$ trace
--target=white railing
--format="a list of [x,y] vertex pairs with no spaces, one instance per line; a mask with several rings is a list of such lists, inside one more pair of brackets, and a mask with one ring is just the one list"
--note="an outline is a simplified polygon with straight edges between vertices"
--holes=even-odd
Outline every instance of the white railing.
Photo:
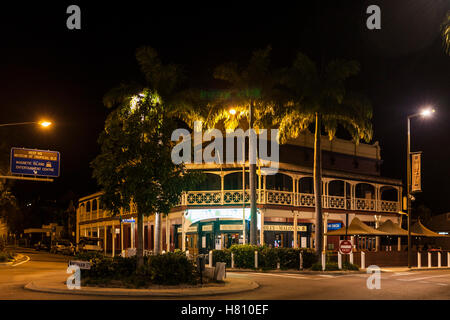
[[[323,195],[322,200],[323,208],[330,209],[336,209],[360,211],[368,211],[397,213],[400,209],[400,203],[396,201],[377,200],[373,199],[355,198],[348,198],[341,196],[329,196]],[[190,191],[182,194],[179,201],[178,206],[200,206],[223,205],[242,205],[243,194],[242,190],[215,190],[211,191]],[[314,194],[302,193],[296,193],[287,191],[269,190],[257,190],[257,204],[268,204],[285,206],[306,207],[315,207],[315,199]],[[88,221],[103,218],[109,216],[103,209],[86,213],[80,213],[80,221]],[[250,192],[247,188],[245,192],[245,203],[250,204]],[[131,213],[135,213],[136,209],[135,205],[131,205]]]
[[[399,203],[395,201],[391,201],[359,198],[348,198],[341,196],[328,196],[324,195],[322,199],[322,204],[324,208],[333,209],[341,209],[361,211],[395,212],[399,212]],[[189,206],[222,205],[236,205],[243,204],[242,200],[243,194],[242,190],[218,190],[214,191],[192,191],[184,193],[180,199],[179,205]],[[257,190],[257,204],[268,204],[292,206],[305,207],[315,207],[315,199],[314,194],[300,193],[296,193],[287,191],[269,190]],[[250,194],[248,188],[245,192],[245,202],[248,204],[250,200]]]

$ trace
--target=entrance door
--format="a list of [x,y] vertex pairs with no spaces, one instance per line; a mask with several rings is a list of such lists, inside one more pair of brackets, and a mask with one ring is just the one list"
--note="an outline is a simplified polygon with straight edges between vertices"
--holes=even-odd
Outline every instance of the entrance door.
[[190,254],[197,255],[198,253],[198,235],[196,234],[190,234],[186,236],[186,241],[187,241],[186,245],[186,249],[189,250]]

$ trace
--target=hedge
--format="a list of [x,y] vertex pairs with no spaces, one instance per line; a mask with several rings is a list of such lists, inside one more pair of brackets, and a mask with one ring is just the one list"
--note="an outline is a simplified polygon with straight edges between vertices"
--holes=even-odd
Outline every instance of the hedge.
[[255,264],[254,257],[254,252],[258,250],[258,268],[269,270],[272,269],[276,269],[279,262],[281,269],[298,269],[300,264],[299,257],[301,251],[303,255],[303,268],[310,268],[317,261],[316,256],[313,250],[309,249],[279,248],[271,248],[267,246],[255,246],[246,244],[244,245],[234,245],[229,248],[231,249],[213,250],[213,263],[220,262],[226,262],[229,268],[231,265],[231,253],[234,253],[234,263],[236,268],[254,269]]
[[107,284],[112,281],[119,281],[128,286],[141,287],[147,286],[151,284],[167,285],[188,284],[196,284],[198,276],[192,262],[188,260],[185,254],[181,252],[170,252],[163,254],[144,257],[144,265],[142,269],[136,271],[137,260],[136,256],[124,258],[119,256],[114,258],[94,255],[90,260],[92,267],[88,270],[81,270],[81,278],[84,283],[93,284]]

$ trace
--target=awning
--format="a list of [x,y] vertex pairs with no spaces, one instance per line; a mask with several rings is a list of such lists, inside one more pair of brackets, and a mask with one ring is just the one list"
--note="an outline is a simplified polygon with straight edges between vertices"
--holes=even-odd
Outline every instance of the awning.
[[[356,217],[355,217],[350,224],[347,231],[347,235],[391,235],[387,233],[377,230],[367,225],[361,221]],[[345,235],[346,233],[345,227],[341,228],[341,229],[333,231],[326,233],[327,236],[338,236]]]
[[432,231],[424,226],[420,221],[417,221],[411,228],[411,232],[413,232],[416,234],[413,236],[432,237],[450,237],[446,235],[442,235]]
[[[396,224],[389,219],[387,220],[381,224],[377,230],[382,231],[390,235],[395,236],[406,236],[408,235],[408,231],[402,228],[397,224]],[[414,236],[418,236],[420,235],[415,233],[411,231],[411,235]]]

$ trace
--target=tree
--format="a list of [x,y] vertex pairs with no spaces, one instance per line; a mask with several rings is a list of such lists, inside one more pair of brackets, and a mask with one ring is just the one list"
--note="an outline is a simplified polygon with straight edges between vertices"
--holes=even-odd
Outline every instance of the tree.
[[297,137],[301,131],[306,130],[310,124],[315,124],[314,163],[313,173],[314,178],[315,212],[316,229],[315,233],[316,253],[320,254],[323,249],[323,241],[322,192],[321,147],[320,143],[322,128],[327,132],[331,141],[334,137],[339,124],[350,133],[356,144],[361,138],[369,142],[372,137],[372,127],[370,121],[372,114],[372,109],[368,100],[364,96],[345,90],[345,83],[348,78],[355,75],[359,72],[359,65],[356,61],[334,60],[328,63],[323,70],[318,71],[315,63],[302,53],[298,53],[291,67],[283,71],[282,83],[289,98],[287,102],[275,110],[275,120],[279,125],[280,143],[285,143],[288,139]]
[[[223,123],[226,129],[233,130],[241,124],[246,121],[243,126],[247,125],[249,129],[256,129],[273,125],[271,119],[272,112],[279,99],[279,91],[277,91],[277,79],[275,71],[270,66],[270,56],[271,48],[269,45],[266,49],[254,51],[248,65],[244,67],[240,67],[234,62],[223,64],[217,67],[214,72],[214,78],[224,81],[226,84],[226,94],[215,99],[209,103],[208,108],[209,112],[205,119],[205,125],[209,128],[213,128],[219,123]],[[249,158],[250,198],[250,244],[257,245],[257,240],[256,185],[256,163],[251,163]],[[254,147],[249,138],[249,154],[258,154],[256,144]],[[236,111],[234,115],[229,112],[231,108]]]
[[443,44],[445,52],[450,55],[450,11],[448,11],[444,20],[441,27],[443,40]]
[[180,193],[202,178],[194,172],[187,172],[183,164],[175,165],[171,159],[171,150],[173,146],[171,135],[176,126],[175,117],[186,118],[193,113],[187,102],[189,98],[187,93],[178,90],[182,78],[180,68],[174,65],[163,65],[152,48],[144,47],[137,50],[136,56],[146,81],[145,85],[135,83],[123,84],[107,93],[104,98],[104,104],[108,107],[115,107],[105,122],[105,129],[100,136],[101,152],[92,163],[93,175],[105,192],[101,199],[105,208],[114,214],[118,214],[121,208],[128,211],[133,203],[137,213],[138,242],[137,246],[138,268],[143,265],[143,216],[155,213],[156,234],[155,252],[159,254],[160,215],[168,214],[171,208],[178,203]]

